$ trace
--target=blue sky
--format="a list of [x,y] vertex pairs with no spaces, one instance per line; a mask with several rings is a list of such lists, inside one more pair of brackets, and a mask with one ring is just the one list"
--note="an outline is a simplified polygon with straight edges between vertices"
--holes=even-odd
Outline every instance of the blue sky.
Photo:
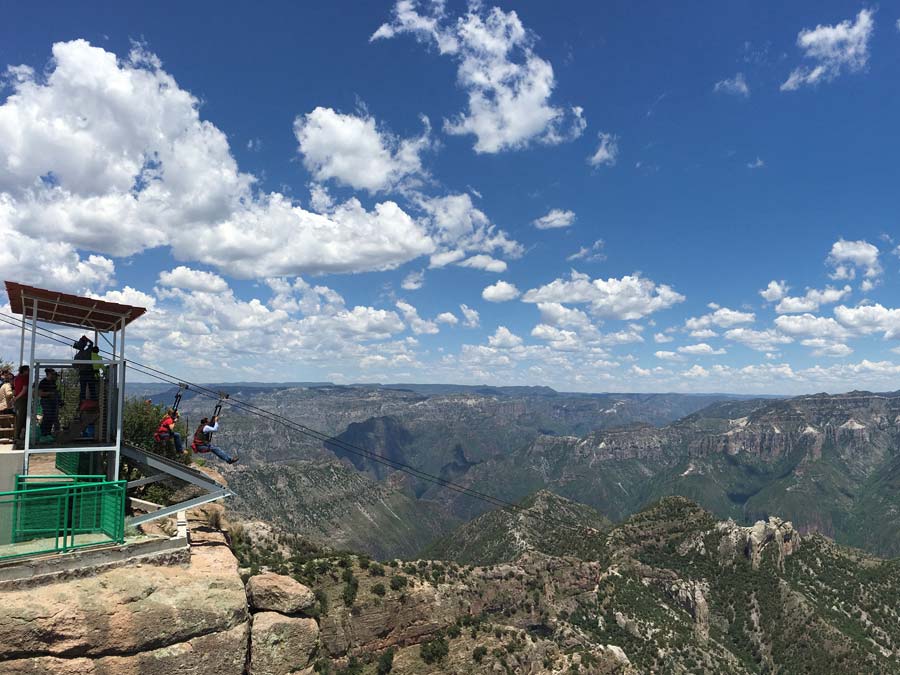
[[[8,244],[0,256],[5,277],[145,305],[151,310],[135,333],[131,355],[190,377],[211,380],[430,381],[548,385],[571,391],[719,391],[785,393],[895,388],[900,366],[898,207],[900,12],[893,7],[844,2],[775,4],[527,3],[384,2],[246,6],[200,3],[132,7],[4,4],[0,38],[0,227]],[[13,353],[14,334],[2,335],[4,353]]]

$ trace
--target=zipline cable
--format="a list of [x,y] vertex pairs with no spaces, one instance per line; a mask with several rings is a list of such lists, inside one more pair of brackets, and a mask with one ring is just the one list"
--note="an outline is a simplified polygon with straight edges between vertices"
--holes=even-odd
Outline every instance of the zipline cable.
[[[350,454],[368,459],[424,481],[466,496],[482,501],[498,508],[555,524],[559,526],[583,532],[596,533],[596,529],[544,514],[538,515],[515,503],[442,478],[380,454],[352,444],[297,422],[287,417],[243,401],[229,397],[226,401],[229,406],[275,423],[331,446],[335,446]],[[218,402],[221,397],[220,392],[205,386],[180,379],[163,371],[139,362],[126,359],[126,366],[136,372],[173,386],[183,386]],[[71,338],[48,328],[26,326],[25,329],[39,336],[71,347]],[[14,316],[0,312],[0,321],[17,328],[21,328],[21,320]],[[115,357],[114,353],[98,348],[100,352]]]

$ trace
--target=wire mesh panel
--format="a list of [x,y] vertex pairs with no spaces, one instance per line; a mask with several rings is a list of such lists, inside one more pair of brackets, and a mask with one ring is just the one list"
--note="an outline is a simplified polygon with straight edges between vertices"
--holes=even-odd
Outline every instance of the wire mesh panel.
[[18,476],[16,491],[0,493],[0,559],[59,552],[91,545],[124,541],[125,481],[106,481],[104,476]]

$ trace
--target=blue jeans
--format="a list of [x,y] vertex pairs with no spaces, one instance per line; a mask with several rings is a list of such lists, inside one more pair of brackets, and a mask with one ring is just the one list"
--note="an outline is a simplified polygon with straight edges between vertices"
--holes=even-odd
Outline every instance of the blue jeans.
[[229,463],[233,461],[233,458],[220,448],[215,445],[210,444],[208,445],[197,446],[197,451],[200,452],[210,451],[222,460]]
[[183,444],[181,434],[177,432],[170,433],[160,433],[159,436],[161,442],[165,443],[169,438],[173,439],[176,451],[180,453],[183,452]]

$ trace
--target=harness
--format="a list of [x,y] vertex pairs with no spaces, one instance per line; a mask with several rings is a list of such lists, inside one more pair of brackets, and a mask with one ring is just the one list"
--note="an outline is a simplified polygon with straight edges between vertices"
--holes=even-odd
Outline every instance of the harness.
[[209,445],[211,441],[212,434],[204,431],[206,424],[200,424],[194,434],[191,447],[194,452],[203,453],[210,452]]
[[154,439],[158,442],[164,441],[163,436],[164,435],[168,436],[172,434],[171,426],[175,424],[174,420],[171,416],[167,415],[163,419],[154,435]]

